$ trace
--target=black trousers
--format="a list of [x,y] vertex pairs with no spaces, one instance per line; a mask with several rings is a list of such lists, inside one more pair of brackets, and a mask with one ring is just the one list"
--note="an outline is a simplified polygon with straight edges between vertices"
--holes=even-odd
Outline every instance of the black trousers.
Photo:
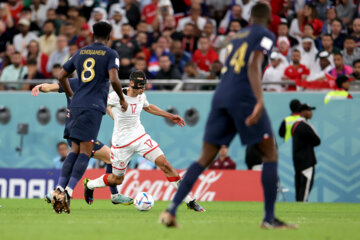
[[315,165],[311,167],[304,170],[295,170],[295,183],[296,197],[296,201],[301,202],[305,202],[307,201],[314,182],[315,170]]

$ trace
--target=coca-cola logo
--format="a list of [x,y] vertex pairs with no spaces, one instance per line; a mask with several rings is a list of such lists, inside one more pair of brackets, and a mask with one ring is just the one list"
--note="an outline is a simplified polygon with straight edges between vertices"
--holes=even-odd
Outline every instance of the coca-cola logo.
[[[175,187],[164,176],[164,180],[153,180],[153,181],[141,176],[141,172],[137,170],[130,170],[125,176],[123,184],[118,187],[120,193],[126,196],[134,197],[138,192],[147,192],[151,194],[155,200],[159,200],[168,201],[172,199],[176,191]],[[212,201],[217,193],[211,187],[213,183],[217,182],[221,177],[223,173],[221,172],[209,171],[199,176],[199,182],[193,190],[193,197],[200,201]],[[182,176],[185,174],[185,170],[179,174]]]

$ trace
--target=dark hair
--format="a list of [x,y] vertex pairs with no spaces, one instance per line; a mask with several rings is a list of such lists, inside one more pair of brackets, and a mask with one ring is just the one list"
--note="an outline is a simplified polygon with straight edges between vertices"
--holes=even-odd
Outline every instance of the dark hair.
[[59,148],[59,146],[64,144],[64,145],[68,146],[68,145],[65,141],[61,141],[57,143],[56,147]]
[[109,24],[103,21],[96,23],[93,26],[93,31],[95,40],[96,39],[100,39],[105,40],[109,39],[110,34],[112,29],[112,26]]
[[68,11],[75,11],[79,12],[79,11],[76,7],[72,6],[70,7],[69,7]]
[[52,69],[57,68],[61,68],[62,67],[61,64],[57,64],[59,63],[55,64],[54,64],[52,68]]
[[184,29],[185,27],[186,26],[190,26],[194,28],[195,27],[194,23],[190,22],[189,22],[185,24]]
[[352,36],[346,36],[346,37],[344,41],[348,40],[352,40],[356,42],[355,38]]
[[353,66],[354,68],[356,64],[359,63],[360,63],[360,59],[357,59],[353,61]]
[[67,21],[63,24],[66,26],[73,26],[73,23],[71,21]]
[[270,7],[266,4],[261,2],[254,5],[251,11],[251,17],[256,18],[264,19],[265,18],[269,18],[271,13]]
[[342,57],[343,57],[343,54],[339,52],[335,53],[334,52],[334,56],[338,55]]
[[289,107],[290,107],[292,113],[296,113],[299,112],[301,104],[301,102],[297,99],[293,99],[290,103]]
[[301,53],[299,49],[294,49],[293,52],[297,52]]
[[54,29],[55,28],[55,24],[53,20],[46,20],[44,23],[44,25],[49,24],[49,23],[53,25]]
[[312,24],[308,23],[304,25],[304,27],[306,26],[310,26],[314,31],[314,28]]
[[230,21],[229,25],[231,25],[231,23],[236,22],[241,26],[241,21],[238,19],[234,19]]
[[349,78],[347,76],[343,75],[342,75],[336,78],[336,84],[338,88],[342,88],[342,84],[345,82],[349,81]]
[[333,39],[331,34],[324,34],[324,36],[323,34],[321,38],[326,37],[326,36],[331,38],[332,41]]
[[317,18],[318,14],[316,9],[316,5],[312,3],[307,3],[309,4],[304,5],[310,7],[312,11],[312,16],[310,16],[314,19]]
[[21,54],[20,53],[19,51],[15,51],[13,54],[13,55],[17,54]]
[[121,27],[128,26],[132,27],[131,26],[129,23],[125,23],[121,25]]
[[278,25],[278,26],[283,25],[287,26],[288,28],[288,24],[285,22],[280,22]]
[[142,79],[146,79],[146,75],[141,71],[139,70],[138,70],[131,72],[131,73],[129,78],[131,82],[132,81],[135,79],[142,78]]
[[167,54],[166,53],[162,54],[159,58],[160,59],[162,57],[167,57],[170,61],[170,56]]
[[27,58],[26,65],[37,65],[37,60],[33,58],[29,58],[28,60]]
[[342,20],[339,18],[338,17],[334,18],[331,22],[331,24],[336,21],[340,23],[341,27],[342,25]]
[[191,60],[189,61],[185,64],[184,68],[188,67],[192,67],[196,68],[196,64]]
[[21,10],[21,12],[32,12],[31,8],[29,7],[23,7]]

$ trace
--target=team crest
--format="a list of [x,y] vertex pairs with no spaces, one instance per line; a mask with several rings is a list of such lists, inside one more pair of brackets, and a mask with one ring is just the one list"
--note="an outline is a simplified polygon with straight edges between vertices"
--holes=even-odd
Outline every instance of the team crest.
[[125,167],[125,162],[120,162],[120,167],[123,167],[121,168]]

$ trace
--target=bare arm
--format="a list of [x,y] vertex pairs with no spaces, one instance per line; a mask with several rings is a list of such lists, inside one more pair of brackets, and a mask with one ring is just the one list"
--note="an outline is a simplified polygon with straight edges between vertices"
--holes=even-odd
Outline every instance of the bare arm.
[[118,77],[118,73],[117,69],[113,68],[109,70],[109,76],[111,84],[115,92],[116,92],[120,99],[120,104],[122,107],[122,111],[126,111],[128,106],[127,102],[125,100],[122,90],[122,86],[120,81]]
[[68,78],[71,75],[68,73],[63,69],[62,68],[59,74],[58,79],[63,89],[67,96],[71,99],[73,95],[73,92],[71,88],[69,83]]
[[263,52],[261,51],[254,51],[250,56],[248,66],[248,75],[251,87],[256,98],[257,102],[251,115],[246,118],[245,123],[248,127],[249,126],[256,124],[259,120],[262,114],[264,106],[262,91],[262,86],[261,79],[262,73],[261,68],[264,58]]
[[109,116],[114,120],[114,118],[112,113],[111,106],[107,106],[106,111]]
[[143,107],[144,110],[149,113],[154,115],[161,116],[170,120],[175,123],[179,126],[185,126],[185,122],[180,116],[176,115],[174,115],[163,110],[157,106],[152,104],[151,104],[147,107]]
[[43,93],[54,92],[58,92],[60,87],[59,86],[57,83],[47,84],[49,83],[44,83],[36,86],[32,89],[32,95],[34,96],[38,96],[39,92],[45,92]]

